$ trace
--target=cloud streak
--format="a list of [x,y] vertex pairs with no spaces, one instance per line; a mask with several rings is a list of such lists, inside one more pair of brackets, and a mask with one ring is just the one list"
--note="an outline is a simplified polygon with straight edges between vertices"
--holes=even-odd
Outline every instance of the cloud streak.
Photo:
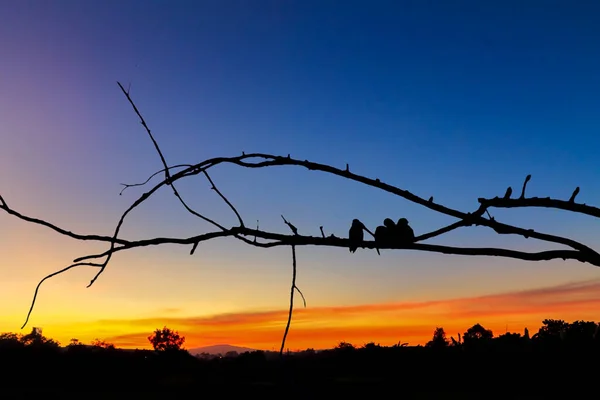
[[[544,318],[555,318],[570,321],[579,319],[594,320],[600,307],[600,280],[588,280],[535,289],[473,297],[458,298],[438,301],[402,302],[348,306],[300,308],[295,309],[287,344],[290,349],[331,348],[341,341],[361,345],[371,341],[385,345],[389,345],[402,341],[413,345],[426,343],[431,337],[435,327],[443,326],[449,336],[462,332],[474,324],[479,322],[499,335],[507,329],[512,332],[521,332],[526,327],[535,333]],[[276,349],[281,340],[288,310],[280,310],[254,311],[194,317],[161,317],[124,320],[101,320],[96,323],[109,331],[111,327],[122,333],[106,338],[118,346],[148,348],[147,336],[155,329],[164,325],[178,330],[187,337],[187,348],[224,343],[262,349]]]

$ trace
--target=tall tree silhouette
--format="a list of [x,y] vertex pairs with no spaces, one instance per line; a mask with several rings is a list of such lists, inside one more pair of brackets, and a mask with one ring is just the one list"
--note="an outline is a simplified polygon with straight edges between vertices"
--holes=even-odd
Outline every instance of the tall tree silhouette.
[[463,335],[463,341],[466,346],[480,345],[489,342],[493,337],[493,333],[491,330],[484,328],[481,324],[477,323],[467,330]]
[[434,331],[433,335],[432,340],[427,343],[426,345],[427,347],[436,348],[444,348],[449,346],[449,342],[446,336],[446,334],[443,327],[437,327]]
[[149,342],[153,345],[154,350],[164,352],[172,352],[181,350],[183,345],[185,341],[185,337],[181,336],[178,332],[170,329],[165,326],[161,329],[156,329],[153,334],[148,337]]

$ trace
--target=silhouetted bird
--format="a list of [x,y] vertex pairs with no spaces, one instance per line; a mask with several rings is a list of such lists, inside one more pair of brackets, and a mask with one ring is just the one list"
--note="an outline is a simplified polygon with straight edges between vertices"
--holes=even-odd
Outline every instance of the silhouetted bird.
[[362,243],[364,239],[364,230],[368,230],[361,221],[357,219],[353,219],[351,227],[349,231],[349,242],[350,240],[349,251],[354,253],[357,249]]
[[376,245],[376,250],[379,255],[380,255],[380,253],[379,246],[383,246],[385,242],[385,239],[388,234],[387,229],[385,226],[378,226],[377,228],[376,226],[374,237]]
[[395,230],[396,225],[392,219],[390,218],[385,218],[383,222],[384,226],[390,230],[390,232],[393,232],[394,228]]
[[378,226],[375,231],[374,237],[377,245],[376,249],[379,255],[380,254],[379,247],[388,246],[392,244],[396,235],[396,225],[392,219],[386,218],[383,222],[383,226]]
[[401,243],[413,243],[415,239],[414,230],[409,226],[409,221],[405,218],[400,218],[396,226],[396,235],[397,240]]
[[509,199],[512,193],[512,188],[509,186],[506,191],[504,197],[504,199]]

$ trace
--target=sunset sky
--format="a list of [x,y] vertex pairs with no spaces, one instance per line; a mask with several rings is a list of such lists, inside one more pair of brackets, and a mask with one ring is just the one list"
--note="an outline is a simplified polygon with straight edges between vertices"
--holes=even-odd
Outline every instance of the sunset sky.
[[[517,194],[527,173],[532,175],[527,195],[568,199],[576,185],[582,188],[577,201],[600,207],[599,165],[600,133],[600,1],[502,1],[266,0],[158,1],[110,0],[0,1],[0,193],[12,208],[78,233],[111,235],[122,213],[148,188],[132,187],[119,196],[122,183],[140,183],[162,167],[160,158],[116,82],[124,84],[143,114],[170,165],[253,152],[272,153],[329,164],[384,181],[466,213],[478,207],[477,197],[501,196],[510,185]],[[187,348],[226,343],[253,348],[278,350],[286,323],[291,276],[290,248],[258,249],[229,238],[202,243],[191,257],[189,246],[159,246],[119,252],[93,287],[85,288],[97,270],[81,267],[44,283],[28,326],[21,331],[37,281],[80,256],[106,251],[106,243],[79,242],[0,212],[0,332],[27,332],[34,326],[66,345],[71,337],[86,342],[98,337],[122,347],[148,348],[147,335],[165,325],[185,335]],[[600,269],[573,261],[529,262],[498,258],[452,256],[414,251],[360,251],[299,246],[297,283],[307,299],[306,309],[298,299],[287,343],[290,349],[329,348],[340,342],[423,345],[440,325],[453,337],[478,322],[495,333],[536,331],[544,318],[600,320]],[[251,170],[225,165],[211,170],[212,179],[252,226],[258,219],[261,229],[288,234],[282,214],[304,234],[320,236],[319,225],[328,233],[346,237],[351,219],[358,218],[374,229],[387,216],[408,218],[417,235],[456,221],[384,192],[323,173],[292,167]],[[187,213],[166,187],[127,217],[120,236],[129,239],[195,235],[213,228]],[[599,250],[600,223],[591,217],[544,209],[492,210],[497,220],[575,239]],[[526,251],[549,249],[546,243],[471,226],[431,240],[427,243],[473,247],[506,247]],[[191,205],[228,227],[238,221],[201,175],[181,182],[178,187]]]

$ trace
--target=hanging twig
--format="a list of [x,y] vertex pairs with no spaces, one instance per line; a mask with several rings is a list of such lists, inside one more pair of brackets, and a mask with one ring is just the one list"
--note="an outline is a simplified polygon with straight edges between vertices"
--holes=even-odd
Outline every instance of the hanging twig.
[[[292,318],[294,299],[294,294],[297,289],[302,298],[304,303],[304,307],[306,307],[306,301],[303,294],[297,286],[296,283],[297,270],[296,251],[295,245],[291,244],[292,254],[292,268],[293,266],[292,280],[290,292],[290,306],[288,314],[288,318],[281,345],[280,352],[280,356],[282,356],[287,336]],[[292,231],[294,236],[298,236],[298,231],[296,227],[288,221],[287,221],[283,215],[280,215],[284,221]]]

